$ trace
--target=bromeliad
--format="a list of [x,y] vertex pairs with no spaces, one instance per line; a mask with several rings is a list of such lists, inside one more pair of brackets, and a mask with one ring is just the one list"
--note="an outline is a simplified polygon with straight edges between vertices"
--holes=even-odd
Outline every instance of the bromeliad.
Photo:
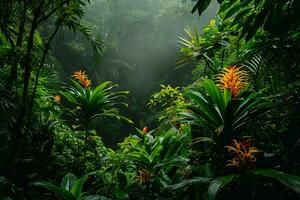
[[259,150],[250,143],[249,142],[233,140],[233,144],[225,147],[226,148],[228,152],[232,153],[234,157],[233,158],[232,160],[227,160],[227,167],[236,167],[240,169],[247,169],[251,164],[256,162],[256,159],[255,154],[259,152],[261,152],[261,150]]
[[140,169],[139,171],[138,169],[138,174],[136,175],[136,179],[139,183],[140,184],[146,183],[149,182],[154,175],[153,173],[149,172],[149,171],[144,169]]
[[80,70],[78,71],[73,72],[73,73],[72,77],[76,80],[85,88],[89,87],[91,84],[91,80],[89,80],[87,75],[85,73],[87,72],[83,71]]
[[218,86],[223,89],[230,89],[232,94],[232,97],[237,97],[242,89],[246,87],[247,83],[247,73],[239,67],[235,66],[231,66],[227,68],[224,68],[224,71],[220,74],[217,76]]

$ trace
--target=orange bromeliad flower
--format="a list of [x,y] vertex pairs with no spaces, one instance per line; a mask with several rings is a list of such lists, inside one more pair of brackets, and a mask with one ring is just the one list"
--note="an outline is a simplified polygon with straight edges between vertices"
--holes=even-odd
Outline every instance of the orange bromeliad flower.
[[247,169],[252,163],[256,162],[256,158],[254,155],[259,152],[261,152],[261,150],[259,150],[251,144],[249,143],[245,143],[247,144],[246,146],[244,141],[239,142],[235,140],[233,140],[233,145],[225,146],[225,147],[228,151],[229,152],[233,153],[234,157],[232,160],[228,160],[227,163],[229,163],[225,166],[229,167],[228,166],[236,167],[240,169]]
[[232,97],[237,97],[242,89],[247,85],[247,73],[239,67],[235,66],[230,66],[232,67],[224,68],[224,71],[220,74],[218,75],[217,79],[219,83],[218,86],[221,88],[226,89],[230,89],[232,94]]
[[72,77],[74,77],[75,80],[82,81],[86,79],[87,79],[87,74],[86,76],[85,71],[84,71],[78,70],[80,71],[74,71]]
[[55,95],[54,97],[53,95],[54,102],[59,103],[61,102],[61,97],[59,95]]
[[155,174],[151,173],[144,169],[140,169],[142,170],[138,170],[138,175],[136,175],[136,179],[140,184],[144,183],[149,182],[154,175]]
[[90,86],[91,84],[91,80],[87,79],[83,79],[85,80],[81,81],[81,85],[86,88]]
[[85,73],[85,71],[82,71],[81,70],[77,71],[73,72],[73,73],[72,77],[79,82],[82,86],[86,88],[90,86],[91,84],[91,79],[90,81]]

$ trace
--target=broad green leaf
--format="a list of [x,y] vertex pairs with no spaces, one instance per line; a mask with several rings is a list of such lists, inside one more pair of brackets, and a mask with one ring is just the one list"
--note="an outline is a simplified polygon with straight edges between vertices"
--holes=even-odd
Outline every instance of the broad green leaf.
[[209,5],[211,1],[212,0],[198,0],[197,4],[194,6],[191,12],[194,13],[197,9],[198,11],[199,16],[204,12]]
[[82,200],[111,200],[108,198],[103,196],[97,195],[89,195],[91,196],[86,196],[81,199]]
[[61,187],[56,186],[48,182],[44,181],[36,181],[38,182],[34,182],[32,185],[44,188],[52,192],[59,198],[63,200],[76,200],[74,196],[69,192]]
[[229,18],[235,14],[236,14],[239,9],[240,11],[241,5],[242,4],[238,3],[237,4],[230,8],[226,13],[224,18],[222,19],[225,20]]
[[286,174],[283,172],[272,169],[258,169],[260,170],[256,170],[253,172],[257,175],[263,176],[276,179],[278,181],[284,185],[294,190],[295,192],[300,193],[300,177],[288,174]]
[[233,4],[237,1],[235,0],[235,2],[229,1],[228,1],[224,3],[225,2],[222,3],[218,12],[218,14],[222,13],[228,9],[233,5],[235,5]]
[[66,190],[69,191],[71,191],[72,188],[77,179],[78,178],[74,175],[70,173],[68,173],[62,180],[61,186]]
[[87,180],[87,176],[86,175],[82,177],[75,182],[71,190],[71,192],[74,196],[76,200],[80,200],[80,198],[83,194],[83,186],[86,180]]
[[223,115],[225,111],[225,106],[220,90],[215,84],[213,81],[214,80],[206,79],[203,84],[203,85],[206,90],[208,94],[212,99],[213,101],[217,106],[220,110]]
[[183,180],[176,184],[168,186],[166,189],[169,190],[176,190],[181,189],[187,186],[189,186],[195,184],[203,184],[203,183],[205,184],[210,182],[211,180],[211,178],[201,177],[196,177],[191,179],[185,180]]
[[219,177],[215,179],[210,182],[206,196],[206,200],[214,200],[216,197],[219,191],[222,189],[231,182],[235,180],[235,179],[239,177],[239,175],[235,174],[230,174],[225,176]]
[[246,9],[245,9],[238,13],[234,18],[233,23],[232,21],[231,26],[233,26],[239,23],[242,23],[242,19],[243,21],[245,17],[252,9],[253,8],[248,8]]

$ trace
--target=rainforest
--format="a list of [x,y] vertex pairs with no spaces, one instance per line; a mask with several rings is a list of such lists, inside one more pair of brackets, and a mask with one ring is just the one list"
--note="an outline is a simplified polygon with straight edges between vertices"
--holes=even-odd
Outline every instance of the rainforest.
[[298,200],[300,196],[300,0],[0,0],[0,200],[208,200]]

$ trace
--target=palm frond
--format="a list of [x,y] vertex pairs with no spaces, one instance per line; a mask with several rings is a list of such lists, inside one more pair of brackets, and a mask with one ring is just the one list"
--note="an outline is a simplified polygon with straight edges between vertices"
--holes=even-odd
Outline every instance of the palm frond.
[[195,27],[188,27],[184,29],[184,30],[188,37],[188,38],[179,37],[178,43],[179,42],[182,46],[181,51],[181,55],[178,60],[177,63],[178,67],[181,67],[185,65],[194,60],[196,60],[202,55],[201,42],[201,38],[198,29]]
[[78,31],[85,36],[85,37],[90,44],[93,49],[95,62],[96,61],[98,62],[101,60],[103,52],[104,45],[102,37],[93,30],[88,24],[81,21],[77,23],[76,24],[76,30]]
[[262,58],[261,55],[257,54],[259,55],[254,55],[250,61],[245,61],[244,65],[243,63],[243,67],[244,67],[254,74],[254,76],[257,76],[258,72],[259,72],[260,66],[262,62]]

